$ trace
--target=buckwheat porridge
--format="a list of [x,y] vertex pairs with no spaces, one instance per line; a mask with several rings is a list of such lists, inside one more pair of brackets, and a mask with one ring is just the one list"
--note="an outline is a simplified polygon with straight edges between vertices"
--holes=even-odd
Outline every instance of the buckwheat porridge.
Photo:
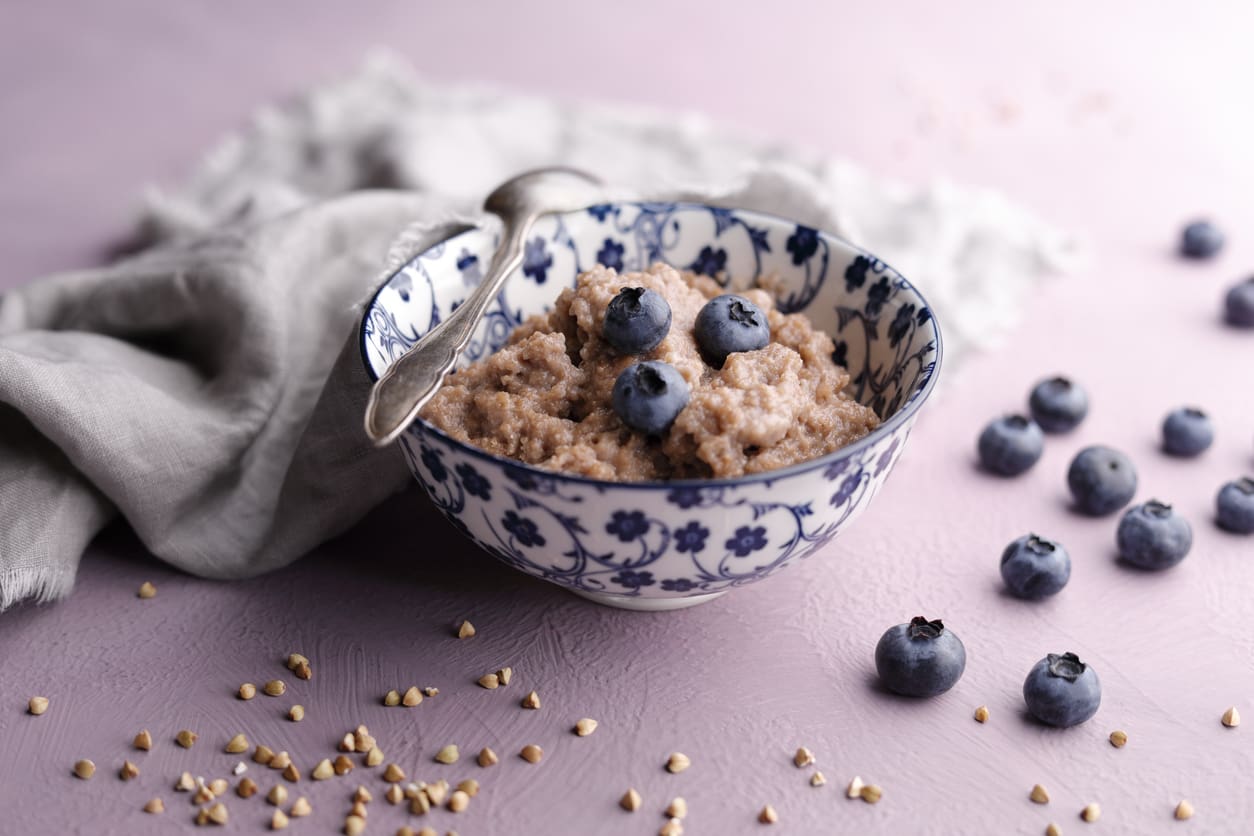
[[514,331],[506,347],[449,377],[421,415],[449,435],[484,450],[545,468],[604,480],[631,481],[740,476],[779,468],[824,455],[866,435],[879,424],[878,416],[844,392],[851,377],[832,360],[833,342],[802,314],[781,314],[766,291],[757,288],[731,296],[712,280],[657,263],[643,272],[622,273],[599,266],[579,276],[575,287],[563,290],[550,313],[533,316]]

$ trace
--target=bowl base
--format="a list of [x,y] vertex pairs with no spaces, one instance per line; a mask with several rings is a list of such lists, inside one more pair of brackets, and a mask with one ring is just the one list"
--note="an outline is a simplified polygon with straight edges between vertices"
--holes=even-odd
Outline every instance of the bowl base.
[[696,596],[665,598],[656,598],[634,597],[579,590],[570,590],[576,595],[605,606],[637,611],[667,611],[688,608],[714,600],[726,594],[726,590]]

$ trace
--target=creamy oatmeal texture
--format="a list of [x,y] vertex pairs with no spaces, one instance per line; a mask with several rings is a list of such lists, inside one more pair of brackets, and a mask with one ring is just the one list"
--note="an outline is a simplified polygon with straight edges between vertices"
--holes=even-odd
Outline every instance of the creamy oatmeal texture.
[[[643,272],[621,274],[600,265],[579,276],[576,287],[563,290],[550,313],[533,317],[516,329],[507,345],[489,357],[451,375],[421,416],[453,437],[490,452],[546,468],[605,480],[632,481],[736,476],[780,468],[826,454],[866,435],[880,423],[876,415],[844,393],[850,375],[832,361],[833,342],[801,314],[781,315],[769,294],[757,288],[740,293],[767,313],[772,342],[760,350],[729,355],[722,369],[714,369],[703,360],[692,332],[696,316],[708,300],[726,291],[713,281],[658,263]],[[673,365],[691,386],[691,398],[663,438],[648,438],[627,428],[611,408],[611,393],[618,374],[641,360],[659,360]],[[608,305],[622,287],[644,287],[663,294],[674,316],[668,336],[652,351],[641,355],[620,355],[601,338],[601,325]]]

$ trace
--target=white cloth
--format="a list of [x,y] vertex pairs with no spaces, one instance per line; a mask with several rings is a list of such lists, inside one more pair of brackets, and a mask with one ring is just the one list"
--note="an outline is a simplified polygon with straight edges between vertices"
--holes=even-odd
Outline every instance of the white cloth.
[[0,610],[23,598],[54,599],[69,593],[82,549],[102,526],[120,512],[155,555],[193,574],[219,578],[245,577],[280,567],[347,527],[409,479],[398,452],[372,450],[360,428],[368,384],[354,345],[359,306],[392,267],[447,234],[454,220],[474,219],[483,196],[494,184],[525,168],[555,163],[579,166],[645,194],[683,196],[772,212],[841,234],[881,256],[922,286],[945,328],[949,368],[967,350],[1008,329],[1031,284],[1075,256],[1071,240],[993,193],[943,184],[917,191],[881,182],[851,165],[753,145],[716,129],[699,117],[557,102],[491,90],[423,84],[395,60],[381,55],[355,76],[259,114],[250,128],[223,143],[182,187],[152,191],[134,246],[140,254],[103,268],[58,275],[0,297]]

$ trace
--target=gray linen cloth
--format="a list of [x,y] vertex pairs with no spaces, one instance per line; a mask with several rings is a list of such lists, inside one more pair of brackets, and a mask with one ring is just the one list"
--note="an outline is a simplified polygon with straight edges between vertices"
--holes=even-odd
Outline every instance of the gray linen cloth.
[[407,472],[397,450],[374,450],[360,428],[368,387],[354,335],[360,303],[380,280],[390,243],[418,217],[430,219],[406,235],[403,253],[448,236],[445,207],[409,192],[366,191],[309,206],[274,220],[230,227],[156,248],[108,267],[61,275],[0,296],[0,598],[0,609],[24,597],[57,598],[69,592],[84,545],[116,514],[122,513],[153,554],[189,572],[212,578],[241,578],[280,567],[353,523],[375,504],[407,483]]
[[247,130],[222,142],[181,187],[150,193],[139,255],[102,268],[59,275],[0,296],[0,610],[24,598],[56,599],[69,593],[83,548],[108,521],[122,514],[152,554],[189,572],[211,578],[243,578],[280,567],[344,529],[409,480],[398,449],[374,450],[360,427],[369,384],[357,354],[356,329],[361,304],[390,270],[467,222],[485,222],[476,209],[493,184],[526,168],[559,162],[580,166],[655,197],[679,196],[772,212],[858,241],[922,284],[946,329],[948,371],[964,347],[979,347],[1011,324],[1036,280],[1065,268],[1076,250],[1072,239],[991,192],[943,184],[908,190],[842,162],[755,144],[691,116],[573,104],[485,89],[427,84],[387,55],[368,61],[361,72],[260,114]]

